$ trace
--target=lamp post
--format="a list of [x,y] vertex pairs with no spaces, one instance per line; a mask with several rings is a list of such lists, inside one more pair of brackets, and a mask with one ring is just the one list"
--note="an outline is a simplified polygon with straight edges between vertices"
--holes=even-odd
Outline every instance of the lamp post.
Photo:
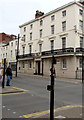
[[[82,83],[84,83],[84,7],[83,9],[83,13],[82,17],[83,21],[83,28],[82,33],[83,37],[83,41],[82,54]],[[84,5],[84,1],[82,1],[83,7]]]
[[84,83],[84,49],[82,49],[82,83]]
[[17,48],[16,61],[16,78],[17,76],[17,71],[18,61],[19,49],[19,37],[20,39],[19,33],[17,38],[18,40],[17,44]]

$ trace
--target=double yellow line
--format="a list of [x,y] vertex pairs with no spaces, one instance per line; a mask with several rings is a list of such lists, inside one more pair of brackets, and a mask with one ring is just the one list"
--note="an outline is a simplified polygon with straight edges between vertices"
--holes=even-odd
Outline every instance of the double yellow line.
[[19,90],[22,92],[17,91],[19,92],[13,92],[9,93],[1,94],[0,95],[11,95],[20,94],[27,93],[29,91],[27,90],[15,87],[11,87],[14,89]]
[[[45,110],[47,111],[38,112],[25,115],[22,116],[25,118],[34,118],[47,115],[48,113],[49,115],[50,110]],[[66,105],[68,106],[64,106],[54,109],[54,112],[57,112],[61,110],[64,110],[77,107],[81,107],[82,109],[82,106],[78,105]]]

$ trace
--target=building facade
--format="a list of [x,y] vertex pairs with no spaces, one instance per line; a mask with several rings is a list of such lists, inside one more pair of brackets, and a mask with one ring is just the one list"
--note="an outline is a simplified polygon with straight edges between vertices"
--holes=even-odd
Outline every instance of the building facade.
[[23,41],[20,39],[19,46],[19,52],[18,61],[19,59],[18,66],[18,72],[21,72],[31,74],[44,75],[49,76],[50,74],[51,63],[52,55],[52,50],[57,62],[57,63],[55,67],[56,71],[56,75],[60,77],[75,78],[81,78],[82,72],[82,50],[84,46],[84,42],[83,25],[84,24],[83,19],[84,3],[82,2],[71,2],[50,12],[46,14],[40,14],[42,15],[32,20],[19,26],[20,28],[20,34],[21,38],[24,38]]
[[2,59],[6,58],[6,63],[9,65],[10,64],[12,68],[13,71],[16,71],[16,62],[17,50],[17,46],[18,42],[16,38],[14,41],[14,39],[10,41],[8,42],[10,43],[4,44],[0,44],[0,64],[2,64]]

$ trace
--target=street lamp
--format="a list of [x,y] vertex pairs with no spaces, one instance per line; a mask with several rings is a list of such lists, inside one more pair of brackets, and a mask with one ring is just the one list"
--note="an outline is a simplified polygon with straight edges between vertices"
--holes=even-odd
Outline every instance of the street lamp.
[[18,37],[15,39],[18,39],[17,45],[17,49],[16,60],[16,78],[17,76],[17,70],[18,60],[19,48],[19,41],[20,37],[18,33]]
[[82,47],[82,83],[84,83],[84,49]]
[[[83,41],[82,54],[82,83],[84,83],[84,8],[83,9],[83,13],[82,17],[83,21],[83,28],[82,33],[83,37]],[[84,1],[82,0],[81,3],[82,1],[83,7],[84,5]]]
[[24,37],[20,37],[19,33],[18,35],[19,36],[14,39],[18,39],[17,45],[17,49],[16,60],[16,78],[17,76],[17,71],[18,61],[19,49],[19,39],[22,38],[21,40],[24,41]]

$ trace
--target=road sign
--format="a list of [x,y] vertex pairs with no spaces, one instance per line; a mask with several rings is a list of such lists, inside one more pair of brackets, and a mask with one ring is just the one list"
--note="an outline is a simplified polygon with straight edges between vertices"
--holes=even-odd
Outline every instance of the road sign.
[[2,59],[2,64],[4,64],[4,59]]

